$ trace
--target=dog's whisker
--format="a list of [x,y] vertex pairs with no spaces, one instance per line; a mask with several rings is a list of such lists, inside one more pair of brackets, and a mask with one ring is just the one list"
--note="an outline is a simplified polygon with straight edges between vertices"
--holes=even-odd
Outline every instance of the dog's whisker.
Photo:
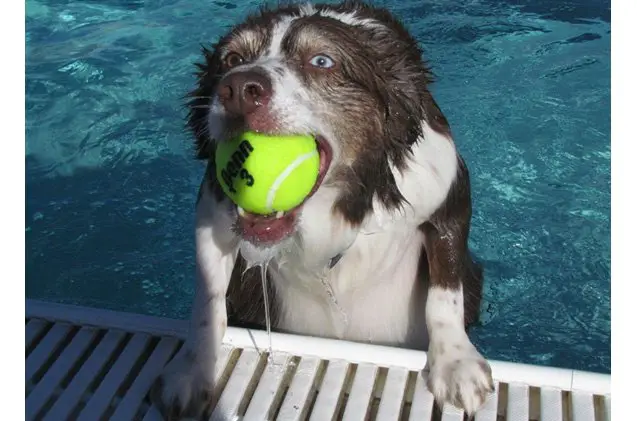
[[206,125],[202,127],[198,128],[195,133],[195,136],[198,137],[202,137],[208,134],[209,132],[209,131]]

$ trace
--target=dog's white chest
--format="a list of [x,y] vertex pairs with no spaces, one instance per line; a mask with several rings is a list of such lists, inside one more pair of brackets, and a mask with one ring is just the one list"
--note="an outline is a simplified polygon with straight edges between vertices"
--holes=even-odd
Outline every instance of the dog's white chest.
[[277,294],[279,322],[278,327],[283,330],[301,334],[391,345],[419,348],[426,348],[427,341],[424,306],[425,300],[425,288],[417,279],[418,264],[422,246],[422,238],[418,230],[383,232],[366,235],[362,233],[334,267],[325,271],[322,279],[314,272],[306,272],[291,265],[284,265],[273,273],[273,280]]

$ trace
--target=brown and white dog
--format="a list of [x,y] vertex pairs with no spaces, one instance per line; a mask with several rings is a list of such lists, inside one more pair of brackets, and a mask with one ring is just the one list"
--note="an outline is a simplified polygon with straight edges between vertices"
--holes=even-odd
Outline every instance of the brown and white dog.
[[[465,328],[478,317],[482,283],[481,269],[471,258],[467,242],[472,211],[468,170],[454,145],[449,125],[428,89],[432,76],[413,37],[388,11],[360,3],[348,2],[338,5],[289,5],[259,12],[222,37],[212,50],[204,49],[205,62],[199,65],[198,86],[191,96],[189,123],[195,134],[198,157],[208,162],[196,209],[196,252],[197,278],[189,338],[154,385],[151,395],[168,419],[200,415],[213,389],[215,361],[228,323],[263,325],[264,309],[259,266],[267,265],[273,326],[280,331],[428,350],[427,383],[438,403],[450,402],[473,415],[494,388],[489,365],[469,340]],[[224,196],[215,178],[214,157],[216,143],[246,129],[268,133],[310,133],[316,138],[321,158],[320,176],[312,195],[299,208],[267,217],[245,213]]]

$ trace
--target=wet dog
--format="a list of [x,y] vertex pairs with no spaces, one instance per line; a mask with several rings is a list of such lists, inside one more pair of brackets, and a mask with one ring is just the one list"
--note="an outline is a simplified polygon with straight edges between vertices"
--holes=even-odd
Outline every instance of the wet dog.
[[[245,20],[203,53],[204,59],[199,67],[197,88],[191,93],[189,123],[195,138],[197,157],[208,162],[196,208],[196,248],[197,280],[189,336],[180,353],[171,361],[155,384],[151,395],[166,417],[200,416],[213,390],[215,362],[228,323],[263,326],[264,308],[259,267],[266,266],[269,280],[270,314],[277,331],[428,350],[427,384],[439,404],[450,402],[473,415],[493,388],[490,367],[468,338],[465,328],[478,317],[482,284],[481,268],[473,261],[467,246],[472,210],[468,169],[456,150],[448,122],[429,91],[432,75],[415,40],[389,11],[352,1],[337,5],[289,5],[263,11]],[[310,197],[292,211],[265,216],[249,214],[225,197],[215,177],[215,144],[245,130],[281,134],[313,134],[321,157],[319,178]]]

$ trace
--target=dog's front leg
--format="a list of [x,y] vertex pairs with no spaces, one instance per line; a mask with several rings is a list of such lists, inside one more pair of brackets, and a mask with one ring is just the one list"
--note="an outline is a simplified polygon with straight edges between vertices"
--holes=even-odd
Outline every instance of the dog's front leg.
[[155,383],[150,395],[166,420],[180,419],[184,417],[198,418],[203,412],[209,402],[214,387],[216,355],[218,355],[227,326],[226,294],[236,256],[236,245],[231,229],[230,213],[225,211],[222,203],[218,202],[209,184],[205,181],[201,188],[201,194],[197,206],[196,239],[196,261],[197,271],[195,293],[188,336],[181,350],[167,366]]
[[450,402],[456,407],[464,409],[469,415],[473,415],[484,402],[489,392],[494,389],[489,365],[468,338],[465,328],[463,286],[462,276],[468,276],[464,271],[465,263],[455,260],[469,258],[453,244],[452,234],[438,231],[433,227],[426,230],[426,242],[430,271],[430,275],[426,311],[427,326],[430,340],[427,363],[428,386],[439,404]]
[[[466,168],[461,166],[458,179],[443,206],[434,215],[430,221],[422,225],[421,229],[425,236],[425,245],[429,266],[429,283],[426,307],[426,322],[430,340],[429,344],[427,364],[427,384],[438,403],[443,405],[446,401],[463,410],[471,416],[480,408],[494,387],[490,368],[487,362],[470,341],[465,329],[466,321],[475,319],[474,313],[478,311],[480,291],[482,282],[481,275],[471,259],[467,243],[471,213],[470,193]],[[465,313],[468,309],[470,313],[465,319]],[[463,294],[465,288],[468,294]]]

